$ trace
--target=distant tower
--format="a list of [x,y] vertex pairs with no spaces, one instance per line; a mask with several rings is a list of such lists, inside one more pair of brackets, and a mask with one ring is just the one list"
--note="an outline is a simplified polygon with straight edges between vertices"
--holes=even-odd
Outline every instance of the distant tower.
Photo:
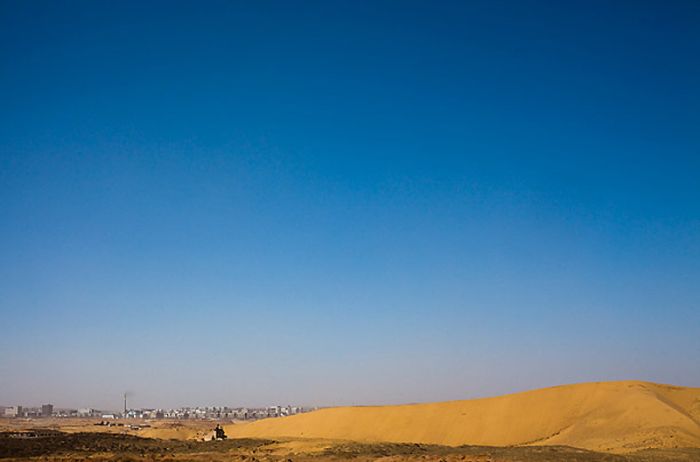
[[42,409],[41,413],[42,417],[51,417],[53,413],[53,405],[51,404],[44,404],[46,405],[42,405]]
[[124,393],[123,397],[124,399],[124,415],[126,418],[127,410],[127,393]]

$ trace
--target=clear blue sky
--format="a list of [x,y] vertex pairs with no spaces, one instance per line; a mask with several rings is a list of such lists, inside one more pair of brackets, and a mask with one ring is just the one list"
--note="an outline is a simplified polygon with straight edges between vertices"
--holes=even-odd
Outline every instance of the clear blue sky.
[[460,399],[579,381],[640,379],[700,387],[700,3],[693,1],[486,2],[325,1],[313,2],[0,2],[0,404],[118,407],[123,390],[134,391],[134,406],[388,403]]

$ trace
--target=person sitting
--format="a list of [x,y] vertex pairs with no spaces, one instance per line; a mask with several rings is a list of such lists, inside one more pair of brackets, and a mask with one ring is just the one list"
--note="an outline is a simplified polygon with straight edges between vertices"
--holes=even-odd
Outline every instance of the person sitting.
[[219,440],[223,440],[227,438],[225,434],[224,429],[219,425],[221,424],[217,424],[217,425],[214,431],[215,431],[215,439]]

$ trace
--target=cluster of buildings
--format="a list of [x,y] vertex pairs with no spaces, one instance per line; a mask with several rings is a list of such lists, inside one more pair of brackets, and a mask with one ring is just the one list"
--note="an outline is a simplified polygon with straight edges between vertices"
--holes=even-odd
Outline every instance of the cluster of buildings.
[[54,406],[51,404],[46,404],[39,407],[26,407],[20,406],[0,407],[0,415],[11,418],[16,417],[50,417],[54,415]]
[[69,417],[113,419],[189,419],[212,420],[253,420],[265,418],[289,416],[309,411],[314,409],[298,406],[271,406],[259,408],[233,407],[183,407],[175,409],[155,409],[151,408],[135,409],[125,409],[119,413],[88,408],[72,409],[54,409],[53,405],[47,404],[40,407],[24,407],[20,406],[0,407],[0,416],[11,418]]
[[311,409],[298,406],[270,406],[261,408],[249,408],[241,407],[237,408],[223,407],[185,407],[176,409],[160,410],[139,410],[143,414],[139,415],[137,411],[132,410],[127,413],[127,417],[146,418],[192,419],[203,419],[216,420],[220,419],[233,420],[250,420],[273,417],[282,417],[297,414],[311,410]]

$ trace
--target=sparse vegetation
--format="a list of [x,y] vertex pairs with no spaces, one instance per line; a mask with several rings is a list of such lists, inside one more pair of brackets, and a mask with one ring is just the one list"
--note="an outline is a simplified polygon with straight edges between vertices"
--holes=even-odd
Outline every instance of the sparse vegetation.
[[606,454],[563,446],[519,447],[495,447],[473,446],[452,447],[433,445],[382,443],[371,444],[361,443],[318,441],[294,446],[295,440],[234,439],[210,442],[145,438],[129,435],[109,433],[67,433],[53,431],[43,433],[39,436],[22,437],[10,432],[0,433],[0,458],[5,462],[31,460],[45,462],[63,462],[170,461],[185,462],[189,461],[288,462],[335,462],[349,460],[356,462],[380,461],[385,462],[581,462],[649,462],[656,461],[681,462],[700,461],[700,449],[651,450],[625,455]]

